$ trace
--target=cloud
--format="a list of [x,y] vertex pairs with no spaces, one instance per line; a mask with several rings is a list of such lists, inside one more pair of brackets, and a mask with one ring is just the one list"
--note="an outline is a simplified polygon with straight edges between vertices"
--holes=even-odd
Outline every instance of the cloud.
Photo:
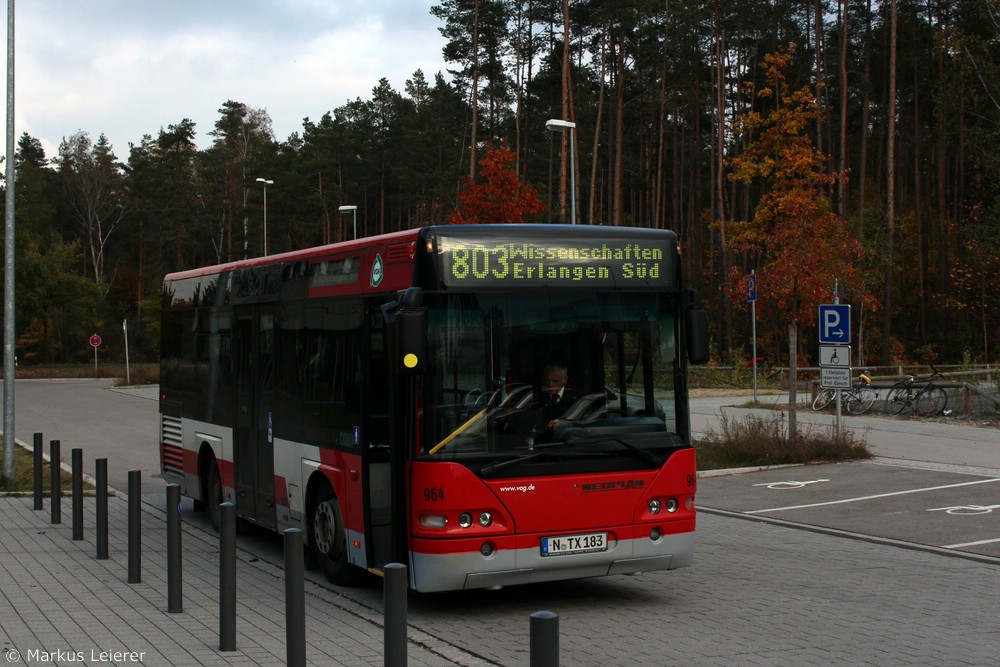
[[129,145],[187,117],[196,123],[199,144],[206,145],[222,104],[231,99],[268,111],[277,137],[281,141],[300,129],[303,117],[316,118],[354,98],[368,99],[381,77],[401,93],[405,82],[418,67],[430,78],[447,67],[440,56],[444,41],[437,29],[440,22],[428,12],[433,0],[369,0],[363,4],[341,0],[173,0],[166,2],[151,0],[36,0],[16,6],[16,134],[27,132],[41,141],[49,158],[55,155],[60,141],[83,129],[95,139],[102,133],[108,137],[120,159],[127,159]]

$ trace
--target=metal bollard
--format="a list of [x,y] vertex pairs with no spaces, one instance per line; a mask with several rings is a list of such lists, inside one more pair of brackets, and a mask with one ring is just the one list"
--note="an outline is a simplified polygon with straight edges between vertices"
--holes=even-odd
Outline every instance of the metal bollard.
[[50,440],[50,511],[51,513],[50,524],[61,524],[61,493],[60,440]]
[[83,450],[79,448],[74,448],[71,450],[72,484],[72,540],[84,540],[83,521],[83,457]]
[[220,590],[219,595],[220,651],[236,651],[236,506],[231,502],[225,502],[220,505]]
[[288,667],[304,667],[306,663],[306,648],[303,535],[301,529],[291,528],[284,531],[285,588],[286,604],[286,659]]
[[171,483],[166,486],[167,541],[168,597],[168,613],[179,613],[183,611],[182,582],[181,541],[180,490],[179,485]]
[[133,469],[128,472],[128,583],[141,583],[141,471]]
[[407,646],[407,569],[405,565],[398,563],[389,563],[384,566],[384,663],[385,667],[406,667],[408,659]]
[[43,454],[42,450],[43,442],[43,434],[37,432],[33,434],[33,482],[34,504],[34,510],[43,510]]
[[558,667],[559,661],[559,640],[558,615],[549,611],[538,611],[531,614],[529,627],[530,635],[530,667]]
[[107,458],[97,458],[95,462],[96,466],[96,559],[104,560],[109,558],[108,547],[108,493]]

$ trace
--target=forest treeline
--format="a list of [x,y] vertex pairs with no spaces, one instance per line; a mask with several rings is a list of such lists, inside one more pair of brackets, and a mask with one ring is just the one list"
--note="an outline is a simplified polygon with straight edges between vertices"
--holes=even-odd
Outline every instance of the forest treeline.
[[[818,303],[832,302],[835,280],[842,289],[840,300],[853,306],[856,364],[995,362],[1000,315],[992,306],[1000,295],[1000,7],[996,0],[443,0],[430,10],[440,21],[448,72],[414,72],[400,92],[381,79],[368,98],[347,101],[283,140],[275,137],[267,111],[248,100],[222,102],[208,148],[198,148],[195,123],[186,118],[130,142],[127,155],[117,155],[98,127],[67,137],[50,157],[36,138],[22,134],[15,153],[17,350],[21,363],[56,363],[90,359],[90,334],[102,334],[105,354],[121,356],[126,321],[132,356],[156,358],[160,283],[166,272],[263,254],[265,202],[268,253],[334,242],[358,236],[447,222],[459,206],[461,189],[482,179],[479,166],[488,146],[509,146],[517,180],[535,189],[545,206],[528,221],[590,224],[672,228],[682,239],[687,284],[697,289],[711,315],[713,359],[723,364],[748,362],[751,324],[745,281],[752,271],[758,278],[755,310],[759,354],[774,364],[788,364],[790,341],[802,365],[816,358],[814,316]],[[550,119],[563,120],[561,133],[545,129]],[[810,205],[790,208],[789,192]],[[812,292],[795,291],[808,276]]]

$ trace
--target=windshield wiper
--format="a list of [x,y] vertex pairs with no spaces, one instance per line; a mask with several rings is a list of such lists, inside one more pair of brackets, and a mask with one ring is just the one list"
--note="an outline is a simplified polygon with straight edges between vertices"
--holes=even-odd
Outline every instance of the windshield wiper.
[[614,438],[612,441],[622,445],[629,451],[645,461],[651,465],[651,467],[657,467],[661,466],[663,462],[660,457],[646,449],[639,447],[619,438]]
[[[562,458],[568,457],[584,448],[590,447],[600,444],[615,443],[620,445],[632,454],[654,468],[658,468],[663,464],[660,457],[653,453],[619,438],[606,438],[587,442],[581,442],[571,443],[564,441],[535,445],[534,450],[518,456],[485,466],[481,469],[481,473],[488,475],[514,464],[528,461],[544,456],[555,454]],[[555,452],[556,448],[566,448]]]
[[614,437],[605,437],[585,442],[567,442],[566,444],[576,450],[601,444],[615,443],[620,445],[640,459],[647,463],[652,467],[658,467],[663,464],[660,457],[646,449],[637,446],[623,439]]
[[[489,475],[498,470],[509,466],[513,464],[520,463],[538,458],[544,456],[553,454],[550,448],[555,444],[565,444],[563,443],[551,443],[546,446],[536,446],[534,451],[485,466],[479,471],[483,474]],[[561,459],[568,456],[570,452],[556,452]],[[536,451],[541,448],[544,451]]]

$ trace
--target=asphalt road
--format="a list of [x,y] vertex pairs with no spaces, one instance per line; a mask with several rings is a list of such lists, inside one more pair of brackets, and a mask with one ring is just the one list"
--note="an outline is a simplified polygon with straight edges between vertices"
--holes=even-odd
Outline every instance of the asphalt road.
[[[844,416],[842,427],[860,429],[879,458],[871,462],[791,467],[702,477],[699,484],[698,540],[694,566],[675,571],[481,591],[410,597],[409,625],[455,647],[499,665],[527,665],[529,614],[544,609],[559,613],[561,665],[873,664],[994,664],[1000,651],[1000,630],[995,621],[997,580],[1000,570],[1000,438],[997,430],[900,418]],[[71,447],[83,447],[85,468],[98,456],[108,456],[111,485],[124,490],[128,468],[143,469],[144,498],[162,505],[162,481],[158,477],[156,390],[112,391],[107,381],[17,381],[15,425],[19,439],[30,441],[34,431],[61,440],[65,460]],[[746,399],[696,399],[692,410],[696,431],[717,427],[720,411],[738,419],[745,411],[734,406]],[[280,564],[283,544],[275,535],[251,533],[240,537],[240,548]],[[381,587],[374,585],[336,591],[353,602],[381,609]],[[829,427],[834,417],[799,411],[800,421]],[[184,511],[184,520],[205,527],[204,515]]]
[[110,487],[124,491],[128,489],[128,470],[141,470],[144,494],[161,491],[164,487],[159,468],[157,387],[153,386],[126,390],[117,390],[112,380],[72,379],[61,380],[16,380],[14,389],[15,407],[14,413],[16,438],[26,443],[33,443],[33,433],[42,433],[45,453],[49,453],[51,440],[60,440],[61,459],[67,463],[71,460],[71,448],[82,448],[85,474],[94,476],[96,457],[108,457],[108,482]]

